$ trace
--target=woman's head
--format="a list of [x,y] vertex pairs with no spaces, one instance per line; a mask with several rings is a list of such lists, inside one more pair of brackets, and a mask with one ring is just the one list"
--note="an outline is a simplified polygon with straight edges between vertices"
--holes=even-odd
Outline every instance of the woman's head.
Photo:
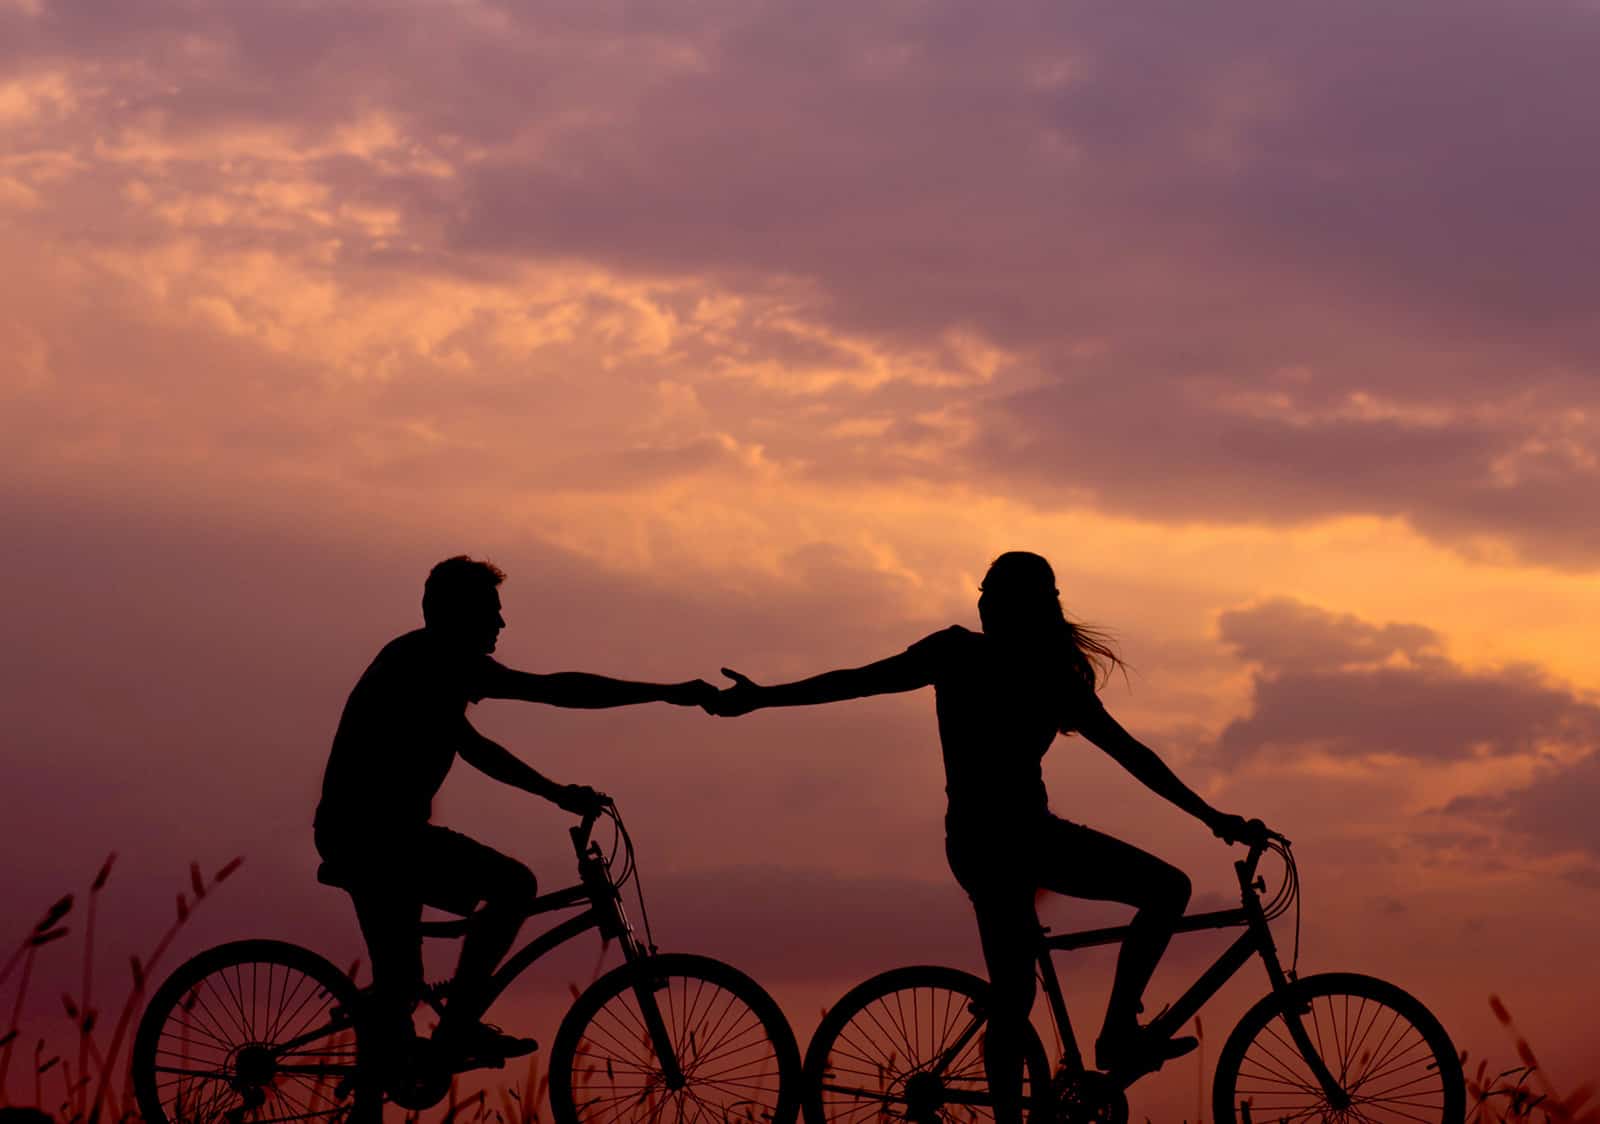
[[978,607],[984,633],[1009,644],[1022,645],[1040,655],[1050,654],[1065,661],[1068,674],[1093,690],[1106,672],[1122,663],[1103,632],[1068,620],[1061,605],[1053,569],[1045,558],[1032,552],[1016,551],[1003,553],[992,562],[982,582]]
[[979,611],[985,633],[1008,639],[1019,639],[1034,635],[1047,635],[1058,629],[1061,609],[1053,571],[1047,560],[1031,552],[1013,551],[1002,554],[992,562],[980,586]]

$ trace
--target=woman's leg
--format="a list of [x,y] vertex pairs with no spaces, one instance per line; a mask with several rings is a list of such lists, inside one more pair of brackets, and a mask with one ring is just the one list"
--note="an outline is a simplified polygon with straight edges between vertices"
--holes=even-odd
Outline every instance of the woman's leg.
[[[1035,888],[1027,872],[1005,867],[1003,859],[986,848],[947,842],[947,853],[954,873],[972,901],[991,989],[991,1003],[983,1046],[985,1068],[995,1105],[996,1124],[1019,1124],[1022,1118],[1022,1087],[1024,1045],[1036,989],[1034,968],[1041,931],[1035,907]],[[1014,865],[1019,856],[1007,856]]]
[[1038,860],[1041,884],[1049,890],[1075,897],[1126,903],[1137,908],[1120,951],[1101,1040],[1110,1056],[1130,1046],[1137,1033],[1141,997],[1193,892],[1190,880],[1181,870],[1129,844],[1083,826],[1053,818],[1043,835]]
[[991,1006],[984,1044],[985,1067],[995,1104],[996,1124],[1018,1124],[1022,1118],[1022,1087],[1024,1048],[1035,992],[1035,964],[1040,930],[1031,886],[1020,893],[986,894],[972,899],[991,987]]

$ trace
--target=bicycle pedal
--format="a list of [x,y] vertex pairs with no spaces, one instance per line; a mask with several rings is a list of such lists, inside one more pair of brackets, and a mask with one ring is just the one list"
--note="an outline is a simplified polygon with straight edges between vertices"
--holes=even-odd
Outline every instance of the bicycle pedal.
[[504,1069],[507,1063],[507,1058],[501,1055],[485,1055],[481,1056],[468,1056],[457,1059],[451,1068],[458,1072],[479,1069]]

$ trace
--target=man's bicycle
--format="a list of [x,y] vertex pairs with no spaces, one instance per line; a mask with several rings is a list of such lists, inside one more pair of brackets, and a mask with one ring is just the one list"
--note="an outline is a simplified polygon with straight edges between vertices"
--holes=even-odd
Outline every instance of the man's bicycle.
[[[1239,926],[1246,930],[1188,990],[1150,1024],[1163,1039],[1177,1032],[1252,955],[1261,957],[1272,989],[1246,1012],[1220,1051],[1213,1084],[1214,1124],[1314,1121],[1462,1124],[1466,1094],[1459,1057],[1442,1025],[1417,999],[1387,982],[1355,973],[1324,973],[1301,978],[1281,966],[1268,923],[1298,902],[1298,877],[1287,839],[1259,826],[1247,858],[1236,862],[1241,908],[1189,915],[1177,927],[1178,933]],[[808,1046],[803,1072],[806,1124],[848,1124],[895,1119],[921,1124],[994,1118],[982,1054],[989,985],[974,975],[947,967],[919,966],[890,970],[853,988],[827,1013]],[[1029,1028],[1024,1067],[1024,1111],[1031,1124],[1124,1124],[1129,1115],[1125,1089],[1150,1070],[1103,1073],[1086,1068],[1072,1031],[1050,951],[1117,943],[1127,935],[1126,926],[1044,936],[1038,954],[1038,974],[1063,1047],[1053,1073],[1037,1033]],[[1269,850],[1284,863],[1284,880],[1269,900],[1256,867]]]
[[[797,1112],[799,1053],[792,1031],[775,1001],[752,979],[723,962],[696,955],[657,952],[650,935],[630,837],[609,801],[570,830],[581,881],[535,899],[531,914],[584,907],[509,955],[491,981],[494,998],[543,954],[591,929],[619,943],[625,961],[579,995],[557,1030],[549,1060],[549,1098],[555,1124],[594,1124],[666,1118],[682,1122],[790,1124]],[[295,944],[247,939],[206,950],[177,968],[152,997],[139,1024],[132,1055],[132,1083],[146,1124],[270,1124],[306,1120],[376,1124],[385,1098],[415,1112],[444,1100],[454,1074],[485,1063],[425,1049],[401,1088],[381,1077],[367,1015],[369,996],[325,958]],[[631,880],[644,922],[644,939],[637,935],[622,905],[622,890]],[[426,936],[461,937],[471,919],[422,924]],[[609,855],[590,836],[601,817],[612,823],[615,837]],[[448,1000],[448,985],[427,989],[423,999],[442,1015]],[[324,865],[318,879],[339,887],[338,873]]]

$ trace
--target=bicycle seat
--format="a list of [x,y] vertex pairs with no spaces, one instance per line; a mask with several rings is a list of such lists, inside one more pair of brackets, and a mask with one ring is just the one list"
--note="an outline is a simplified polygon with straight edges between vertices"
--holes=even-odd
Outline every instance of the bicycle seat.
[[[418,924],[418,933],[423,936],[446,938],[463,936],[468,932],[473,915],[469,914],[454,920],[444,921],[423,921]],[[317,867],[316,878],[319,883],[348,892],[353,892],[352,878],[347,868],[325,860]]]

